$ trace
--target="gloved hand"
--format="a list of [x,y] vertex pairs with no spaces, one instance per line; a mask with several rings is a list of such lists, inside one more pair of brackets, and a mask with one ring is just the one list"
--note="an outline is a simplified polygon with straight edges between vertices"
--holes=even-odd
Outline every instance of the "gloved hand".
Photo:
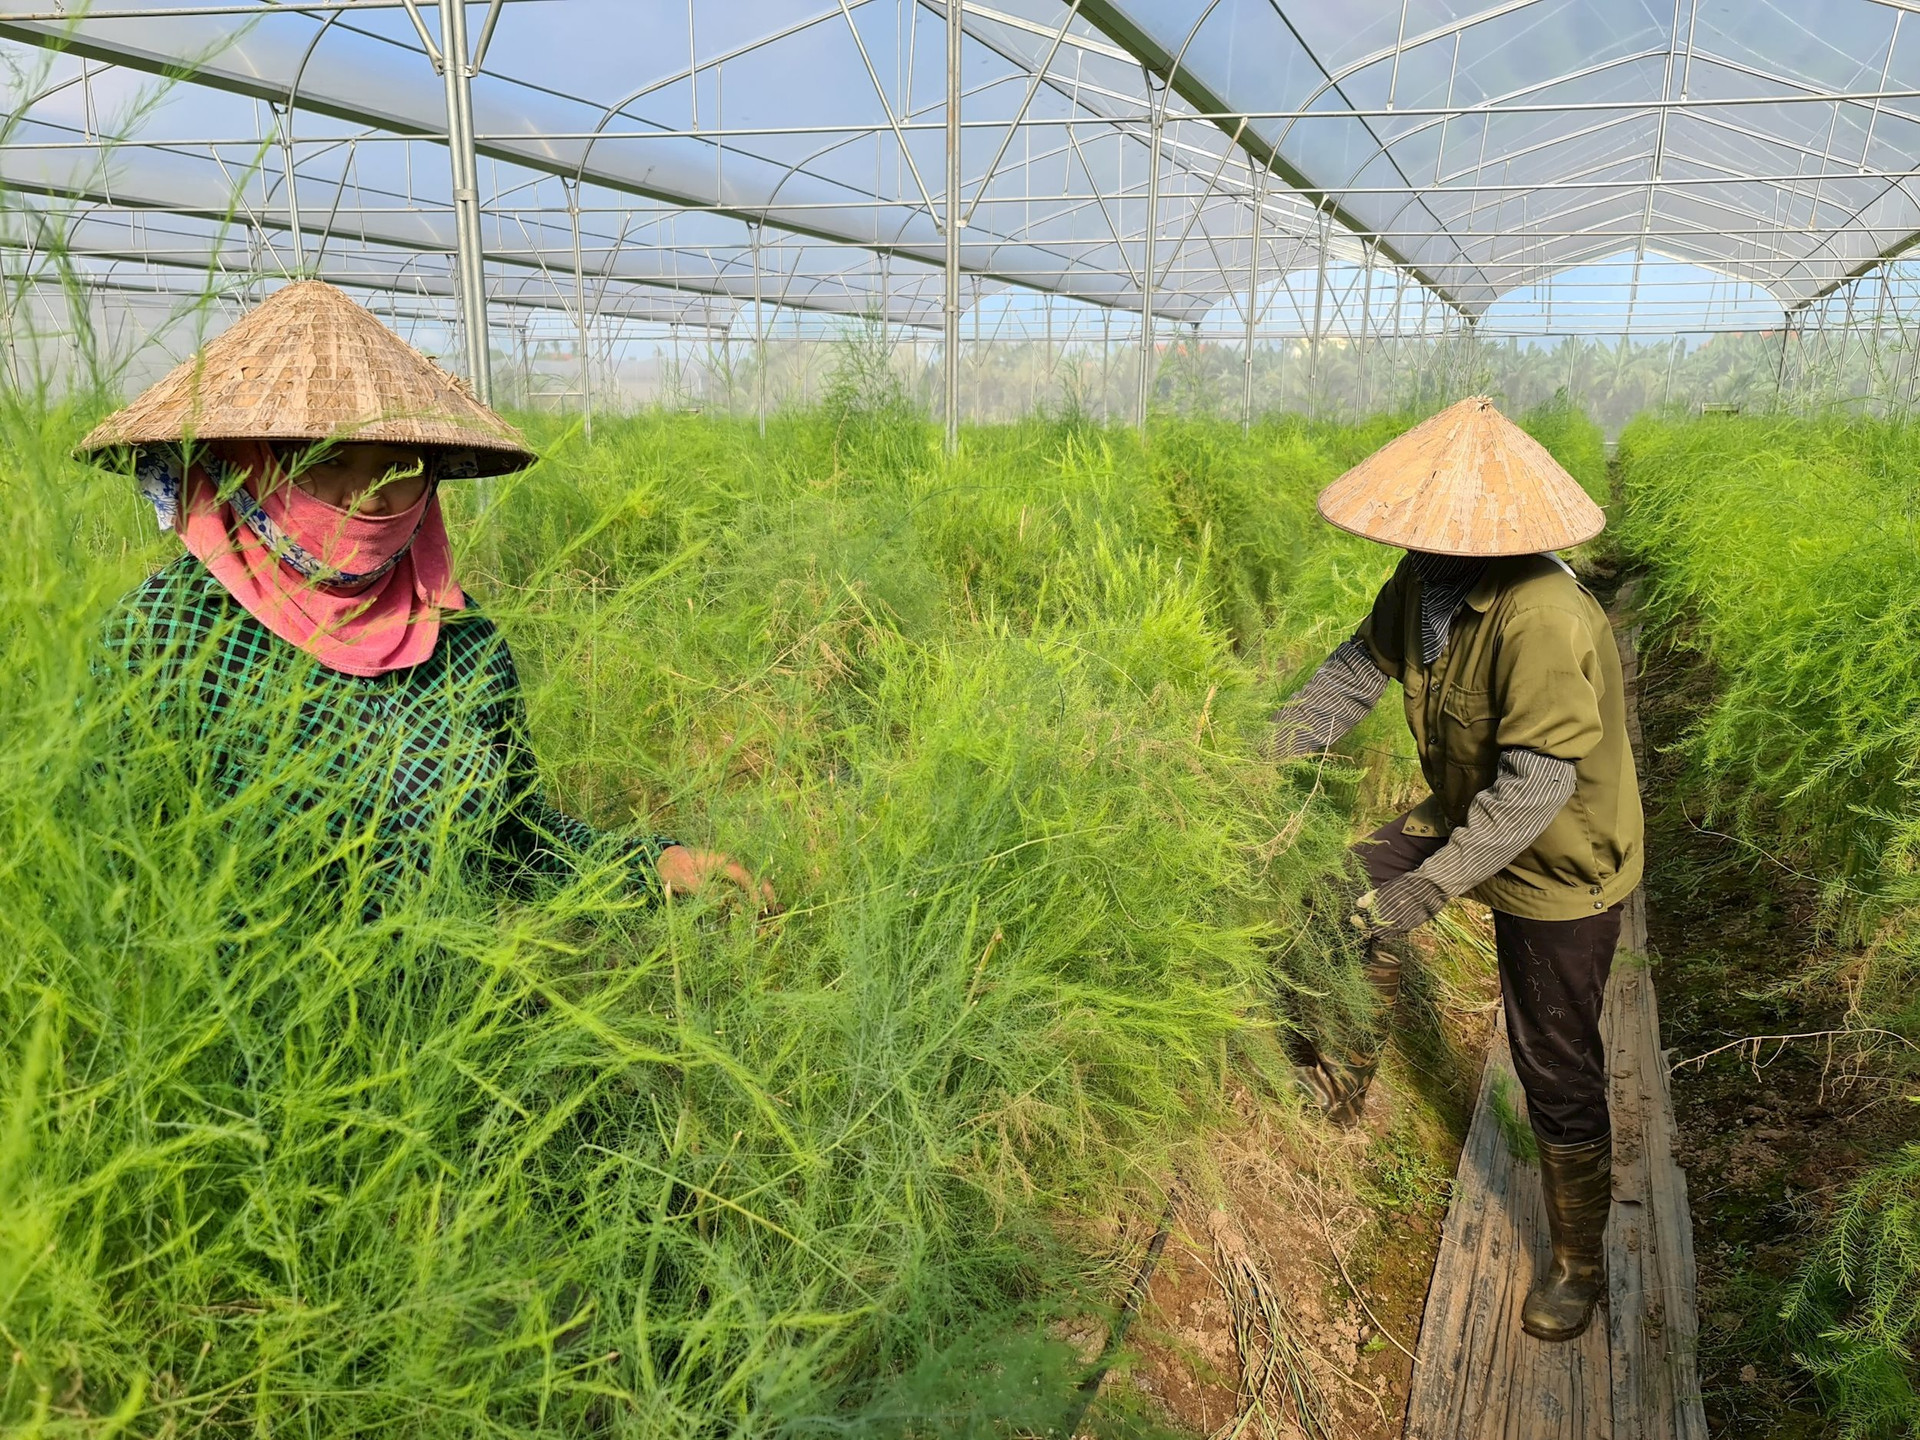
[[1444,907],[1449,897],[1440,887],[1415,871],[1409,871],[1358,897],[1350,920],[1353,927],[1368,937],[1404,934],[1431,920]]

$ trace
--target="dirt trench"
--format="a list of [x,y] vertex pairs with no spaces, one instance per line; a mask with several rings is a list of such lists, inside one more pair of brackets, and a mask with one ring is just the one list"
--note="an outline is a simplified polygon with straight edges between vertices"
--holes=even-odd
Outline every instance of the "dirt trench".
[[[1642,646],[1642,716],[1650,753],[1643,785],[1648,800],[1650,933],[1665,1043],[1676,1065],[1672,1085],[1682,1165],[1687,1171],[1699,1282],[1700,1372],[1710,1431],[1714,1436],[1801,1440],[1836,1435],[1782,1331],[1778,1308],[1841,1191],[1863,1168],[1911,1137],[1911,1118],[1886,1058],[1816,1040],[1741,1045],[1744,1037],[1806,1034],[1844,1027],[1848,1010],[1846,971],[1855,958],[1821,933],[1816,888],[1771,859],[1699,822],[1680,785],[1681,761],[1673,748],[1713,698],[1715,677],[1695,654],[1655,643]],[[1817,965],[1833,978],[1783,993],[1782,981],[1811,973]]]

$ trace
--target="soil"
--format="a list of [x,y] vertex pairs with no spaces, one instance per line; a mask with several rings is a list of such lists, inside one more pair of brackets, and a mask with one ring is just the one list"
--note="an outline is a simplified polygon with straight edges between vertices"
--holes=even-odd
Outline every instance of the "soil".
[[[1242,1379],[1242,1349],[1252,1348],[1257,1363],[1269,1353],[1266,1329],[1256,1328],[1250,1348],[1236,1331],[1235,1316],[1257,1317],[1259,1291],[1277,1303],[1270,1313],[1297,1349],[1292,1369],[1275,1372],[1260,1397],[1262,1416],[1243,1432],[1251,1440],[1396,1440],[1403,1427],[1412,1359],[1451,1186],[1491,1025],[1491,977],[1464,1006],[1436,1004],[1432,991],[1413,981],[1394,1050],[1369,1098],[1365,1123],[1353,1132],[1287,1121],[1266,1101],[1242,1094],[1235,1102],[1240,1121],[1209,1140],[1209,1177],[1184,1191],[1170,1216],[1169,1235],[1119,1366],[1106,1378],[1084,1434],[1126,1433],[1129,1419],[1182,1436],[1213,1436],[1241,1416],[1253,1395]],[[1318,1428],[1305,1427],[1295,1393],[1305,1390]]]
[[[1818,898],[1811,885],[1755,851],[1696,823],[1673,746],[1712,697],[1714,677],[1696,655],[1671,648],[1645,647],[1642,653],[1642,718],[1650,752],[1643,788],[1648,801],[1650,934],[1665,1044],[1675,1065],[1672,1084],[1682,1166],[1687,1172],[1699,1279],[1700,1369],[1710,1431],[1716,1436],[1817,1437],[1836,1435],[1780,1327],[1778,1307],[1840,1190],[1866,1165],[1908,1137],[1884,1057],[1831,1049],[1824,1039],[1740,1046],[1743,1037],[1826,1031],[1846,1024],[1847,996],[1840,980],[1781,993],[1782,980],[1811,973],[1810,961],[1834,961],[1827,973],[1844,972],[1847,954],[1834,952],[1820,933]],[[1694,1065],[1687,1059],[1733,1045]]]

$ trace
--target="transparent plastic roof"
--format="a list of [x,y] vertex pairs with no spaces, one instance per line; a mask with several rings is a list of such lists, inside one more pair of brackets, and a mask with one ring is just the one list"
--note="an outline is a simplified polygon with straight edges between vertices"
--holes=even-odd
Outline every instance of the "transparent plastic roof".
[[1900,6],[1863,0],[1631,3],[1614,0],[1515,0],[1455,5],[1421,0],[1345,0],[1338,5],[1097,0],[1089,9],[1114,34],[1136,32],[1166,58],[1177,90],[1206,110],[1254,112],[1251,127],[1299,179],[1473,313],[1545,272],[1643,247],[1754,280],[1788,305],[1804,302],[1904,245],[1920,225],[1907,173],[1920,129],[1913,82],[1920,77],[1920,39]]
[[[963,6],[961,256],[967,304],[1007,286],[1138,313],[1150,281],[1155,314],[1191,323],[1284,274],[1330,262],[1393,266],[1468,317],[1569,267],[1644,252],[1717,269],[1800,306],[1900,251],[1920,230],[1908,159],[1920,146],[1920,23],[1903,0],[1478,0],[994,0]],[[945,206],[945,0],[474,0],[469,27],[491,31],[473,95],[489,285],[499,300],[725,329],[748,301],[938,323]],[[428,0],[329,0],[322,5],[103,0],[65,20],[47,0],[0,0],[0,44],[13,67],[12,124],[0,141],[0,188],[38,196],[12,246],[31,245],[34,216],[71,228],[75,255],[155,269],[314,270],[369,288],[447,294],[453,240],[444,91],[422,41],[438,20]],[[1149,176],[1156,97],[1165,94],[1158,177]]]

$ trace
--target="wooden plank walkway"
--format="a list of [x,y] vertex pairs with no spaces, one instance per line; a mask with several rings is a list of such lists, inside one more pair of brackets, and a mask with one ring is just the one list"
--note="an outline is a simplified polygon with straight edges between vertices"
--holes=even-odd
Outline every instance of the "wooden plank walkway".
[[[1685,1177],[1673,1158],[1674,1128],[1666,1057],[1660,1046],[1657,1003],[1647,962],[1644,891],[1630,898],[1607,995],[1604,1018],[1614,1136],[1614,1201],[1607,1238],[1609,1290],[1605,1308],[1579,1341],[1556,1345],[1536,1341],[1520,1330],[1520,1306],[1549,1245],[1536,1163],[1514,1159],[1498,1119],[1502,1096],[1514,1115],[1525,1113],[1502,1022],[1495,1030],[1445,1226],[1417,1347],[1405,1431],[1408,1440],[1707,1440],[1697,1376],[1695,1270]],[[1636,754],[1642,754],[1633,636],[1618,635],[1627,681],[1629,727]]]

